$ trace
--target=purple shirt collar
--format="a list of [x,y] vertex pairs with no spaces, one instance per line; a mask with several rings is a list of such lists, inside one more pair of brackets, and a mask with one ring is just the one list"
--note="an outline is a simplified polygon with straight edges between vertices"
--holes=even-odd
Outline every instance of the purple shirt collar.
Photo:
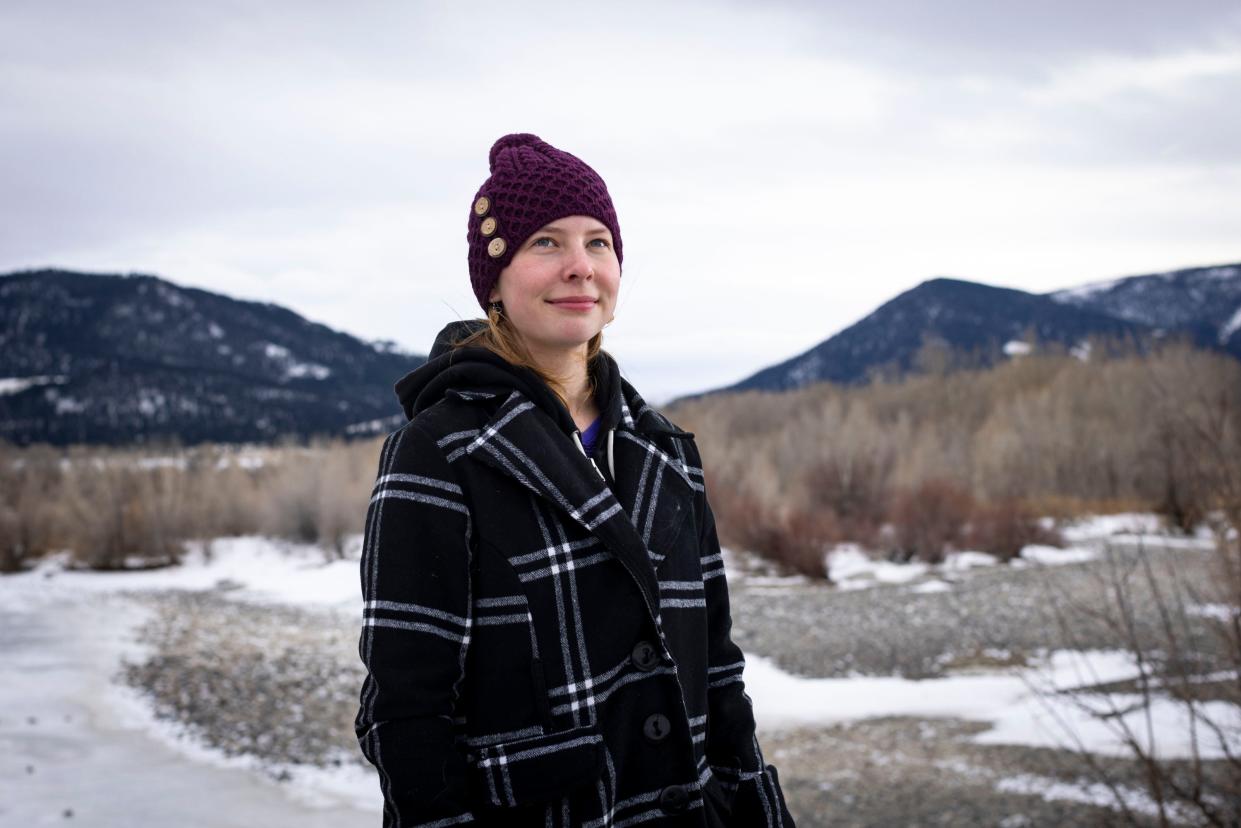
[[584,449],[587,455],[593,454],[594,447],[601,429],[602,415],[593,421],[585,430],[581,432],[581,441]]

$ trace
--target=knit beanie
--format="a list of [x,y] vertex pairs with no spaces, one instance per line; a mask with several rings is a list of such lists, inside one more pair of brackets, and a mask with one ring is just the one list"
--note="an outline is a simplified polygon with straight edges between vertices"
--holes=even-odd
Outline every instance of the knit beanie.
[[469,268],[472,286],[481,307],[487,309],[489,296],[501,272],[526,240],[543,226],[564,216],[581,215],[595,218],[610,230],[618,262],[622,261],[622,245],[616,213],[604,181],[592,168],[575,156],[551,146],[533,134],[507,134],[495,142],[489,153],[490,175],[477,192],[471,205],[467,232]]

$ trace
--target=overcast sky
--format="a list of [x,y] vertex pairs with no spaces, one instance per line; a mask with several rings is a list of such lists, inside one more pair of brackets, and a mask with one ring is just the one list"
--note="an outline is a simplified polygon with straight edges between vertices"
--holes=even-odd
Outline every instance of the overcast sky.
[[6,2],[0,5],[0,271],[50,265],[105,272],[140,271],[240,298],[270,301],[367,340],[388,339],[423,353],[444,322],[479,315],[467,276],[465,230],[471,196],[487,175],[487,149],[501,133],[529,131],[591,163],[607,181],[617,208],[626,252],[619,311],[604,340],[632,382],[652,400],[729,383],[814,345],[927,278],[950,276],[1039,292],[1124,275],[1241,260],[1241,2],[920,0],[815,3],[214,2]]

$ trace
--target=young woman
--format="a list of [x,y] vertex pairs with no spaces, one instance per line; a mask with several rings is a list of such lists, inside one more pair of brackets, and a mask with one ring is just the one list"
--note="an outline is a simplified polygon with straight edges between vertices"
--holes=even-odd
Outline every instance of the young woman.
[[743,655],[730,638],[729,603],[717,537],[694,439],[646,404],[600,347],[602,330],[613,318],[621,275],[622,243],[615,211],[603,180],[584,162],[528,134],[505,135],[490,149],[490,174],[471,203],[467,235],[472,286],[487,319],[449,324],[438,336],[427,362],[395,386],[409,422],[386,439],[368,512],[361,566],[364,608],[360,653],[367,669],[355,728],[363,752],[379,771],[385,826],[743,826],[792,826],[774,766],[765,763],[757,742],[751,703],[742,683]]

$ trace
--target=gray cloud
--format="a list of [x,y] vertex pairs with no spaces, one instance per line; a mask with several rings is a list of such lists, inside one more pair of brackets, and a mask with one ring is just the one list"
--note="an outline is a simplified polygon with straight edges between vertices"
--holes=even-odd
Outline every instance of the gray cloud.
[[[388,337],[422,350],[445,318],[475,313],[464,270],[467,199],[486,175],[486,149],[503,131],[534,131],[591,161],[608,179],[622,217],[627,253],[622,312],[610,340],[630,355],[643,381],[667,394],[687,389],[683,366],[703,360],[697,387],[727,382],[827,336],[923,278],[942,273],[1042,290],[1089,279],[1241,257],[1241,208],[1234,197],[1241,166],[1241,21],[1235,3],[924,3],[885,0],[864,4],[627,4],[602,11],[577,4],[426,3],[298,4],[7,3],[0,12],[0,269],[55,263],[86,268],[155,271],[175,280],[277,302],[367,338]],[[681,327],[680,362],[659,357],[670,345],[656,334]],[[694,335],[708,329],[737,332],[737,345],[717,360],[721,335]]]

